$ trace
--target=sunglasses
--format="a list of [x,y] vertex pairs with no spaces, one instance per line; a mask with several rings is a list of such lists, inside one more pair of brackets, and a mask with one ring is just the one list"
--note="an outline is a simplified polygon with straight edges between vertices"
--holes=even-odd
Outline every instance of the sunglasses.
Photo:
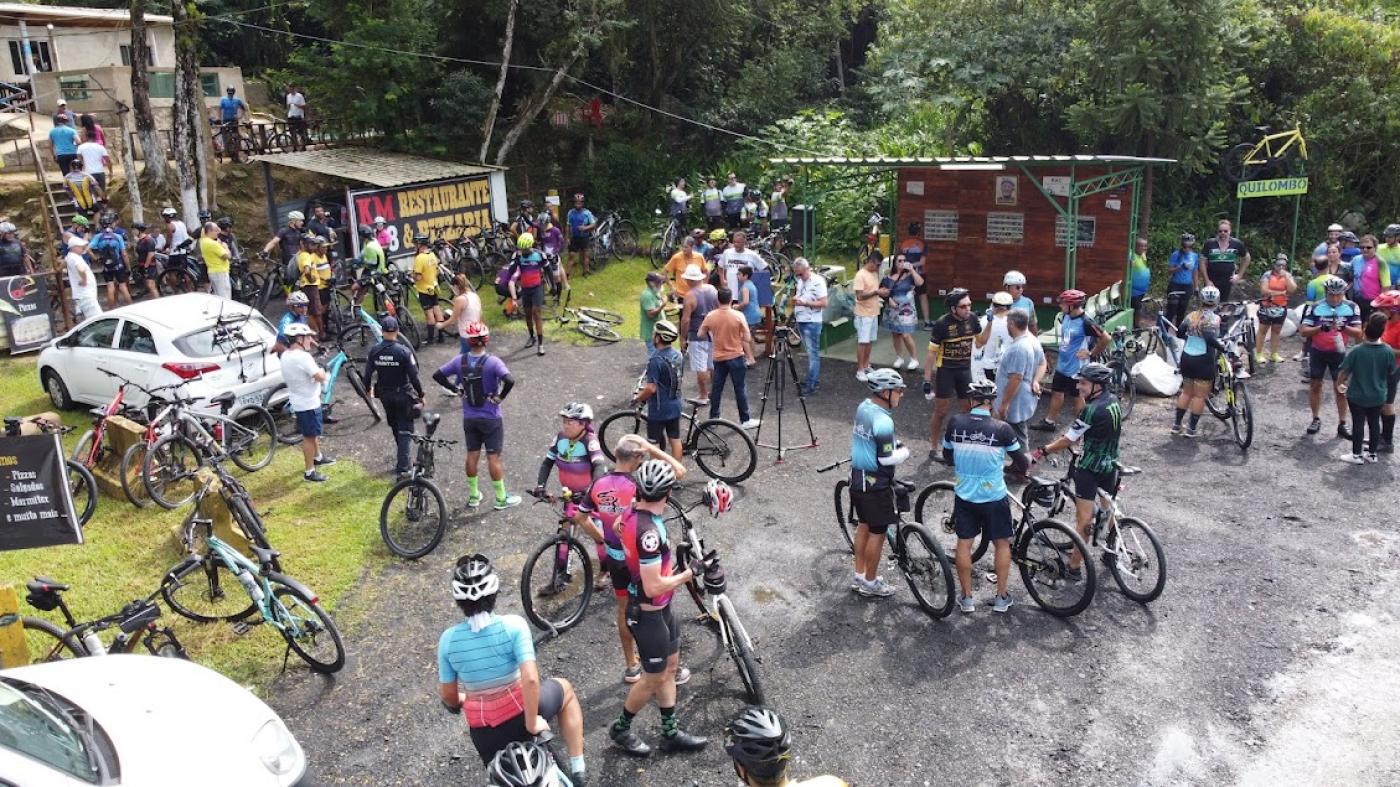
[[1375,249],[1375,245],[1362,245],[1359,249],[1366,250],[1371,250]]

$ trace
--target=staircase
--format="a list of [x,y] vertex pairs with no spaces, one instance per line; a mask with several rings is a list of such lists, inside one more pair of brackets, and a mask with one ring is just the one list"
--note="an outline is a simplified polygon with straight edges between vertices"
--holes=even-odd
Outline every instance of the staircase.
[[[63,230],[70,223],[76,212],[60,174],[58,181],[48,179],[49,172],[45,171],[45,187],[48,210],[55,224],[56,237],[62,237]],[[11,125],[20,125],[17,121],[4,116],[24,116],[34,110],[34,103],[26,87],[10,83],[0,82],[0,122],[5,122]],[[38,149],[31,136],[30,147],[32,155],[42,163]]]

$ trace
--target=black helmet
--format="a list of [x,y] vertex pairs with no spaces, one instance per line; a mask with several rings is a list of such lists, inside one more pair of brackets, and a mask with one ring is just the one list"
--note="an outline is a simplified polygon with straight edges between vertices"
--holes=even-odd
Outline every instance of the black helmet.
[[359,236],[365,238],[373,237],[374,231],[370,226],[362,224],[358,226],[357,231]]
[[761,778],[772,778],[780,775],[785,770],[791,747],[791,736],[782,717],[774,711],[764,706],[750,706],[744,710],[725,727],[725,752],[737,763],[744,766],[747,771]]
[[554,783],[552,778],[555,767],[553,760],[547,749],[535,742],[511,742],[503,749],[497,752],[488,767],[488,775],[490,787],[539,787]]
[[203,222],[210,220],[212,216],[212,212],[207,209],[201,209],[198,214],[198,219]]
[[1196,236],[1192,233],[1183,233],[1180,237],[1180,241],[1182,245],[1193,244],[1196,242]]
[[427,234],[419,233],[413,236],[414,243],[417,245],[423,245],[432,243],[430,238]]
[[219,228],[223,230],[230,230],[234,225],[234,220],[230,217],[225,216],[218,219],[216,223]]
[[114,222],[114,216],[110,213],[102,213],[99,218],[99,226],[103,228],[111,227]]
[[1082,366],[1075,379],[1082,379],[1098,385],[1108,385],[1113,375],[1112,369],[1104,364],[1096,362],[1092,362]]
[[950,310],[954,307],[965,297],[969,296],[969,290],[962,288],[955,288],[947,292],[945,299],[945,304]]
[[136,221],[131,224],[133,229],[138,230],[145,230],[147,227],[146,223],[140,221]]

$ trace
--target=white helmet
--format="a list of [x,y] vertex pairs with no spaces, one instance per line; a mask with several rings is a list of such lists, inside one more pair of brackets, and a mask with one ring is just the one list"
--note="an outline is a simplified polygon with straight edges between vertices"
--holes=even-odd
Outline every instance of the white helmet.
[[670,463],[660,459],[650,459],[643,463],[634,474],[637,487],[637,496],[644,501],[655,501],[663,499],[676,483],[676,475]]
[[1202,287],[1198,294],[1200,300],[1203,305],[1217,305],[1221,297],[1221,293],[1219,289],[1212,285],[1207,285]]
[[168,219],[176,217],[179,213],[172,207],[168,206],[163,208],[161,212],[161,216]]
[[1008,272],[1004,275],[1003,286],[1015,286],[1024,287],[1026,283],[1026,277],[1019,271],[1013,270]]
[[896,370],[889,368],[881,368],[869,373],[866,382],[869,389],[876,393],[889,390],[902,390],[906,388],[906,384],[901,374]]
[[286,301],[289,307],[294,306],[304,306],[309,305],[309,299],[304,293],[298,290],[299,291],[294,291],[288,295]]
[[15,225],[10,222],[6,221],[4,222],[0,222],[0,233],[13,233],[17,231]]
[[299,211],[290,211],[287,218],[289,222],[294,221],[304,221],[305,217],[303,213]]
[[459,558],[453,572],[452,587],[453,598],[458,601],[475,601],[497,593],[500,585],[499,578],[490,560],[480,553]]
[[375,216],[373,222],[374,224],[379,225],[383,225],[387,223],[383,216]]
[[576,420],[590,421],[593,420],[594,414],[591,406],[585,403],[574,402],[570,402],[563,407],[559,413],[560,417]]
[[314,336],[315,332],[310,326],[304,323],[295,323],[289,323],[284,332],[289,339],[293,339],[304,336]]

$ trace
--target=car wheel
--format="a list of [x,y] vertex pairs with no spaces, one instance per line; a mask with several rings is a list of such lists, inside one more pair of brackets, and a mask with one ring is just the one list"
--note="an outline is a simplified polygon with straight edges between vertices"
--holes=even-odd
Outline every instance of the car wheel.
[[74,403],[66,387],[57,372],[47,368],[41,374],[43,385],[53,405],[60,410],[68,410],[73,408]]

